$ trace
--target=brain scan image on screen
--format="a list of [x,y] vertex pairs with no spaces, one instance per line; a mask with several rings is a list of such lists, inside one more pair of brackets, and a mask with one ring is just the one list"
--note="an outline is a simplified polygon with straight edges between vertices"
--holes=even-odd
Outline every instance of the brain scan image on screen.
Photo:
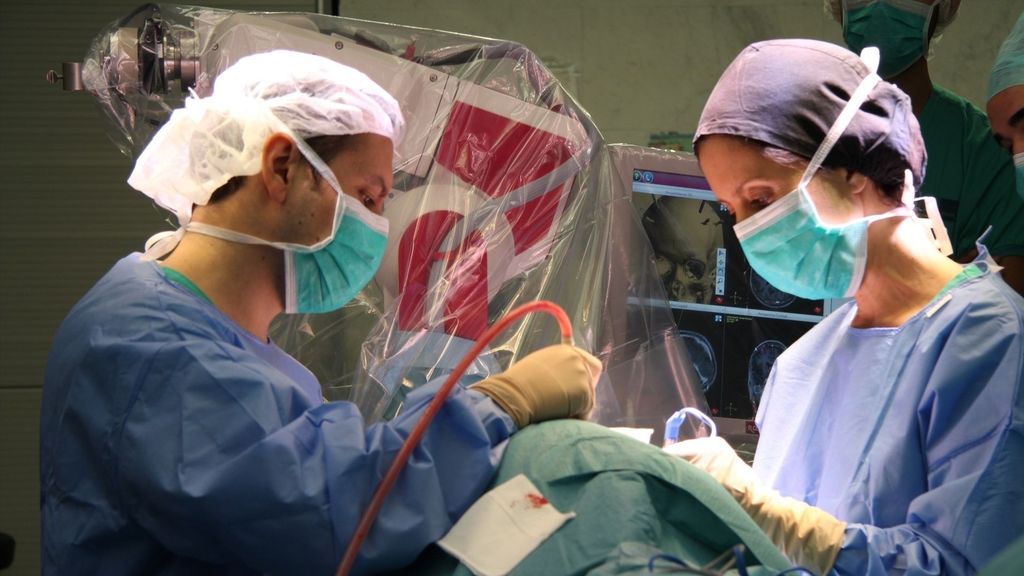
[[717,203],[707,201],[667,196],[656,197],[643,214],[642,221],[655,253],[657,269],[665,286],[668,299],[679,302],[708,303],[714,292],[716,253],[724,244],[721,219],[716,210]]
[[776,357],[830,312],[831,302],[803,299],[778,289],[753,271],[734,230],[734,221],[712,193],[693,156],[672,154],[652,159],[649,149],[635,157],[630,156],[623,173],[631,176],[632,201],[653,250],[655,268],[662,283],[682,342],[685,346],[712,416],[728,420],[748,420],[754,417]]
[[756,271],[750,268],[750,287],[752,293],[759,303],[768,308],[776,309],[788,306],[794,302],[797,297],[776,288],[759,275]]
[[712,386],[717,375],[717,360],[713,349],[706,337],[696,332],[680,330],[679,334],[684,342],[694,368],[700,380],[702,391],[706,393]]
[[767,378],[776,359],[787,347],[779,340],[766,340],[757,345],[750,356],[748,367],[748,389],[751,401],[755,407],[760,403]]

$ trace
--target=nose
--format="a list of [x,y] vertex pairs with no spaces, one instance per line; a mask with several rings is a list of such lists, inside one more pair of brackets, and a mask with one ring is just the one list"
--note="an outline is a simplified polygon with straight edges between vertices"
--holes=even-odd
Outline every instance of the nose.
[[[1016,134],[1012,144],[1012,151],[1014,155],[1024,153],[1024,133]],[[1017,132],[1024,132],[1024,130],[1020,130]]]

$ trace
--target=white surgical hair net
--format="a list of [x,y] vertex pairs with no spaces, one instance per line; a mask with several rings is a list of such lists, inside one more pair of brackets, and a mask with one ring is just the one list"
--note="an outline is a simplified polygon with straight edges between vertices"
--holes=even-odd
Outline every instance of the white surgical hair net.
[[303,140],[316,136],[377,134],[398,142],[404,128],[404,121],[397,101],[362,72],[324,57],[291,51],[279,50],[244,57],[223,71],[216,79],[210,97],[188,97],[183,108],[175,110],[138,158],[128,183],[177,215],[182,226],[190,219],[193,204],[205,206],[214,191],[234,177],[259,173],[263,148],[270,135],[280,132]]
[[[942,33],[956,18],[963,0],[956,2],[952,0],[939,0],[937,11],[935,15],[937,22],[936,27],[931,40],[930,45],[935,43],[939,40]],[[835,20],[841,24],[842,22],[842,15],[841,0],[824,0],[825,11]]]

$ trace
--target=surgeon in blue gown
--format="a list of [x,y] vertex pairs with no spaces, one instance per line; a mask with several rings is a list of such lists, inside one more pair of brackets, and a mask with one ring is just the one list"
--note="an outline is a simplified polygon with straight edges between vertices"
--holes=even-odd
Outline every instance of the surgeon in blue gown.
[[[397,102],[364,74],[324,58],[284,50],[242,58],[219,76],[209,97],[191,97],[159,131],[138,160],[128,182],[174,213],[182,225],[177,232],[155,239],[145,254],[132,254],[119,261],[73,309],[57,333],[47,367],[41,418],[41,493],[44,574],[332,574],[378,482],[441,383],[433,382],[409,394],[404,412],[392,422],[366,427],[354,404],[324,401],[316,377],[267,338],[270,320],[283,311],[315,313],[341,308],[372,277],[386,246],[386,221],[380,213],[392,181],[393,146],[404,124]],[[508,436],[532,422],[587,414],[601,363],[582,350],[563,345],[542,349],[468,389],[456,386],[405,467],[358,556],[356,574],[401,568],[442,535],[489,484]]]
[[761,435],[751,470],[719,439],[698,439],[674,445],[672,450],[714,475],[790,558],[823,574],[973,574],[1024,532],[1024,300],[1000,278],[999,269],[979,241],[979,258],[964,266],[945,258],[936,246],[933,220],[927,224],[910,210],[909,202],[925,174],[925,149],[906,94],[876,76],[877,54],[856,55],[832,44],[806,40],[776,40],[749,45],[726,70],[706,103],[694,140],[699,160],[716,196],[735,215],[737,236],[752,267],[777,287],[805,298],[853,297],[780,355],[769,377],[756,419]]

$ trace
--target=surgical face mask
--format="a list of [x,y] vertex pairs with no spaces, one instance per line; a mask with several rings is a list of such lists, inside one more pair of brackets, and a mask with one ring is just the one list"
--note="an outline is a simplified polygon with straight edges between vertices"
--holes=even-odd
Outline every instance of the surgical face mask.
[[344,215],[338,219],[338,226],[331,241],[321,249],[310,252],[287,250],[285,254],[286,273],[285,312],[314,313],[330,312],[341,308],[353,298],[373,277],[379,267],[387,246],[387,221],[383,217],[375,215],[353,199],[339,191],[339,206],[347,204]]
[[768,207],[737,225],[735,230],[743,251],[754,270],[776,288],[803,298],[814,299],[849,297],[855,293],[862,281],[867,255],[867,230],[870,223],[880,219],[901,215],[910,215],[909,211],[899,209],[883,214],[860,218],[840,226],[829,226],[822,222],[807,191],[806,183],[802,182],[799,187]]
[[372,278],[380,264],[386,248],[388,224],[387,219],[372,212],[353,198],[344,194],[334,175],[322,160],[301,139],[295,139],[296,144],[313,167],[336,192],[337,198],[332,233],[312,246],[281,242],[273,242],[245,234],[197,222],[189,222],[183,229],[239,243],[268,245],[285,250],[285,313],[322,313],[339,309],[352,299]]
[[890,78],[904,71],[926,53],[930,21],[934,12],[934,6],[910,0],[844,0],[843,5],[843,37],[850,50],[860,53],[867,46],[879,47],[881,55],[879,74],[884,78]]
[[1013,159],[1015,167],[1016,181],[1016,189],[1019,196],[1024,200],[1024,152],[1013,155]]

